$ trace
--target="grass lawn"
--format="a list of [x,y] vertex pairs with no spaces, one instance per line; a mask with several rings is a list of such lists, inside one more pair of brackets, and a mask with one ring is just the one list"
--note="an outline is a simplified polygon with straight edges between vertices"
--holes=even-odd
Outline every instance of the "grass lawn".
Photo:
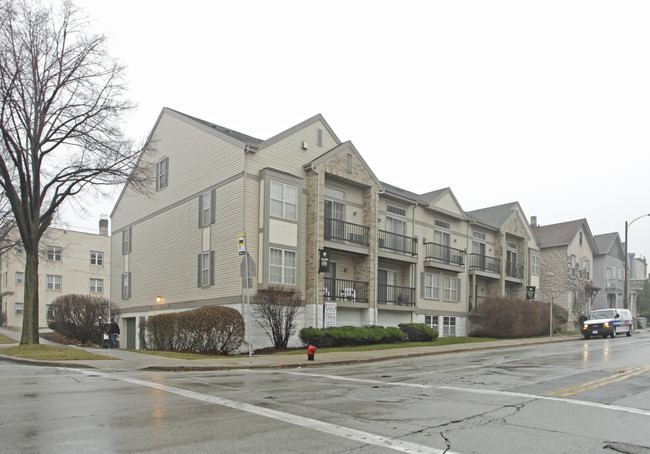
[[5,335],[1,334],[0,335],[0,344],[10,344],[17,343],[17,341]]
[[20,358],[38,360],[62,361],[73,360],[98,360],[117,359],[93,353],[77,348],[66,346],[58,346],[35,344],[33,345],[21,345],[3,348],[0,349],[0,354]]

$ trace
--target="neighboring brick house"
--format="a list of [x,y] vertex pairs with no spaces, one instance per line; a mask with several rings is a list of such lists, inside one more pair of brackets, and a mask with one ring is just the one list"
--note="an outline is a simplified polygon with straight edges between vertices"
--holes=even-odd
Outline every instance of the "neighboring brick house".
[[[109,298],[110,278],[110,238],[108,234],[108,219],[102,219],[99,223],[99,234],[86,233],[56,228],[49,228],[41,240],[41,251],[39,261],[39,328],[47,328],[47,309],[56,297],[67,294],[87,294],[100,295]],[[25,253],[20,245],[0,255],[2,310],[7,315],[7,326],[21,328],[23,323]]]
[[594,255],[593,274],[593,286],[599,289],[593,301],[592,309],[613,308],[623,308],[624,283],[625,263],[624,258],[625,254],[621,240],[618,233],[610,233],[593,236],[596,244],[598,252]]
[[[473,227],[449,188],[420,195],[380,182],[352,143],[340,141],[322,116],[317,115],[269,139],[262,140],[165,108],[156,122],[141,165],[150,165],[157,179],[149,194],[141,194],[126,186],[112,212],[112,254],[113,256],[111,300],[120,307],[126,346],[138,348],[141,321],[151,315],[209,305],[225,305],[239,309],[246,318],[254,349],[270,342],[255,324],[248,307],[238,247],[238,235],[245,235],[244,244],[256,269],[250,282],[249,295],[272,283],[298,288],[304,300],[304,310],[297,327],[323,326],[324,303],[336,303],[336,325],[396,325],[403,322],[425,322],[437,327],[442,335],[466,335],[465,322],[470,306],[468,247]],[[531,285],[527,271],[530,230],[516,207],[507,219],[505,239],[513,238],[523,249],[525,270],[512,283],[506,269],[507,245],[500,253],[498,287],[502,296],[511,285]],[[330,261],[327,270],[320,271],[320,251],[325,251]],[[477,230],[490,236],[500,228],[476,225]]]
[[567,309],[569,313],[568,326],[574,328],[580,315],[589,311],[596,293],[592,280],[594,256],[599,252],[586,219],[582,219],[545,226],[537,226],[537,220],[535,216],[531,220],[532,230],[540,246],[541,253],[540,300],[551,301]]

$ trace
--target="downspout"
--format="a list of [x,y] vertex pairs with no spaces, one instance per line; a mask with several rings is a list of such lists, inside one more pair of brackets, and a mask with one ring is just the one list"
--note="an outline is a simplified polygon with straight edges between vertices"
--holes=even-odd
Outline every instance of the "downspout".
[[[312,171],[316,174],[316,184],[317,188],[316,195],[316,227],[315,256],[317,259],[317,265],[315,268],[315,303],[313,321],[313,326],[318,327],[317,317],[319,312],[319,266],[320,254],[319,250],[320,220],[320,183],[319,179],[320,175],[316,170],[313,163],[310,166]],[[325,328],[325,318],[323,312],[323,328]]]

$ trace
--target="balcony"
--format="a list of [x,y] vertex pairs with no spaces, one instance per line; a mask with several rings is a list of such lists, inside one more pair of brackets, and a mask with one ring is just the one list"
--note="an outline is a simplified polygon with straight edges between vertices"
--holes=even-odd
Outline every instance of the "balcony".
[[465,252],[466,251],[435,243],[424,243],[425,249],[425,266],[435,266],[435,264],[449,265],[449,269],[456,269],[464,267],[464,260]]
[[624,281],[625,280],[608,278],[607,280],[606,278],[606,291],[620,291],[622,292],[624,288]]
[[470,270],[500,274],[500,260],[495,258],[476,253],[470,253]]
[[524,268],[523,265],[517,264],[517,262],[506,261],[506,276],[509,277],[519,279],[523,279],[523,272]]
[[381,230],[379,230],[378,244],[379,248],[390,252],[404,255],[408,255],[413,257],[417,256],[417,250],[418,242],[416,238],[410,237]]
[[368,246],[369,242],[369,227],[352,223],[328,217],[324,217],[324,240],[356,245],[359,246]]
[[335,301],[368,303],[368,298],[367,294],[368,286],[367,282],[328,278],[324,278],[323,297],[325,301]]
[[385,305],[410,306],[415,306],[415,288],[379,284],[378,287],[378,292],[377,303]]

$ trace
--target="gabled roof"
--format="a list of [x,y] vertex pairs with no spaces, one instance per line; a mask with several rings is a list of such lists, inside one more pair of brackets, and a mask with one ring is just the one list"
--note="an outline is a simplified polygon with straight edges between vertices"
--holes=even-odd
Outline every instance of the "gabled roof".
[[595,254],[599,251],[592,235],[586,219],[582,219],[544,226],[538,226],[532,227],[533,233],[540,244],[541,248],[546,248],[564,246],[568,246],[575,238],[581,228],[583,228],[587,234],[587,240]]
[[517,208],[521,209],[518,202],[512,202],[506,204],[469,211],[466,213],[469,218],[492,228],[499,229],[506,224],[513,214],[517,212]]
[[601,235],[594,235],[594,241],[598,250],[598,255],[608,254],[612,249],[617,242],[621,245],[621,239],[616,231],[611,233],[604,233]]
[[[451,216],[464,220],[466,219],[466,213],[462,208],[450,187],[446,187],[441,189],[422,194],[419,196],[423,203],[427,205],[429,209],[444,213]],[[458,213],[451,212],[448,210],[440,206],[439,204],[445,197],[449,197],[458,210]]]
[[329,150],[303,166],[305,170],[315,167],[325,162],[339,153],[345,150],[351,150],[363,165],[367,171],[371,178],[380,189],[383,187],[381,182],[380,182],[351,141],[346,141]]
[[278,134],[266,140],[261,142],[259,146],[260,149],[265,148],[283,139],[313,123],[320,121],[328,132],[334,139],[337,144],[341,144],[341,142],[324,118],[321,114],[317,114],[310,118]]
[[399,198],[407,200],[416,204],[423,205],[427,205],[427,203],[422,200],[419,195],[410,191],[405,190],[390,184],[382,182],[382,184],[384,187],[386,194],[395,196]]
[[242,142],[250,144],[257,145],[263,142],[262,140],[233,130],[232,129],[217,125],[195,117],[182,113],[170,108],[164,108],[163,111],[173,112],[181,116],[185,117],[201,124],[209,128],[222,133],[233,138]]

